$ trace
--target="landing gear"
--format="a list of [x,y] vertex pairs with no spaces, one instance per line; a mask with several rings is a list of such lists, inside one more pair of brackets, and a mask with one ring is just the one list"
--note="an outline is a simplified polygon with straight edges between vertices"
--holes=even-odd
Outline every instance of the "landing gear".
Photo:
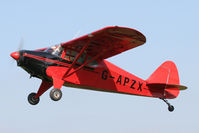
[[61,99],[62,95],[62,93],[60,89],[55,88],[51,90],[50,93],[50,97],[53,101],[57,101]]
[[36,93],[30,93],[28,96],[28,101],[31,105],[35,105],[39,103],[39,99],[40,101],[39,97],[37,98],[35,98]]
[[174,111],[174,106],[169,103],[168,100],[161,98],[159,99],[163,100],[168,106],[168,109],[170,112]]

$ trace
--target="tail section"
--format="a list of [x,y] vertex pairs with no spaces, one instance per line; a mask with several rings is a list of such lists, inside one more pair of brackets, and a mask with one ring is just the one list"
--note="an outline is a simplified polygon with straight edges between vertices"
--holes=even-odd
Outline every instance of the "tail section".
[[172,99],[177,97],[179,93],[179,90],[183,90],[187,88],[187,87],[180,85],[179,77],[177,68],[175,64],[171,61],[166,61],[153,73],[152,74],[146,81],[147,81],[147,85],[152,91],[157,89],[162,90],[163,96],[162,98]]

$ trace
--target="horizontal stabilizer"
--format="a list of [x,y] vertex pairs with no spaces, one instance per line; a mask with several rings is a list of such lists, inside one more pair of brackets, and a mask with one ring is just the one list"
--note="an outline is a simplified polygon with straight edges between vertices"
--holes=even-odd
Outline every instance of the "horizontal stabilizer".
[[151,88],[161,88],[165,89],[178,88],[180,90],[186,90],[187,88],[187,87],[182,85],[168,84],[154,83],[147,83],[147,86]]

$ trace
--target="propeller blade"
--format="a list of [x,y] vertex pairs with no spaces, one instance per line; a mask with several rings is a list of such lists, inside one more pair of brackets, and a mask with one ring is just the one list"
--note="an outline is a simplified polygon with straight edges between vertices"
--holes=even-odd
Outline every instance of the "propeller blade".
[[18,46],[17,52],[18,51],[22,50],[24,45],[24,41],[23,37],[22,37]]

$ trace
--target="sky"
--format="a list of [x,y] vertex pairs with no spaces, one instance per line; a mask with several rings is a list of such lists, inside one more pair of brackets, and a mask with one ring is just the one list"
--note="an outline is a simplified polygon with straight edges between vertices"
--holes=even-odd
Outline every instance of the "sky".
[[[83,133],[130,133],[134,132],[139,133],[188,133],[198,133],[199,111],[198,98],[199,90],[198,86],[199,64],[198,58],[199,40],[199,19],[198,15],[199,11],[199,0],[141,0],[137,1],[131,0],[99,0],[101,1],[87,0],[80,1],[74,0],[41,0],[0,0],[0,34],[1,50],[0,55],[1,59],[0,80],[1,85],[0,108],[0,132],[7,133],[41,133],[45,132],[52,133],[56,132]],[[21,38],[24,42],[23,49],[27,49],[31,50],[51,46],[59,43],[68,41],[76,37],[84,35],[107,26],[113,26],[115,25],[133,28],[143,33],[147,37],[147,42],[141,46],[108,59],[112,63],[137,76],[143,79],[147,79],[154,70],[160,65],[167,60],[171,60],[175,62],[179,71],[180,80],[182,85],[186,85],[188,89],[181,92],[178,98],[169,101],[175,108],[174,112],[168,112],[166,104],[159,99],[153,98],[98,92],[65,87],[62,88],[63,96],[61,100],[57,102],[52,101],[49,97],[49,89],[40,99],[40,103],[34,107],[27,102],[27,95],[32,92],[36,92],[41,82],[39,79],[33,78],[29,79],[29,75],[22,69],[16,66],[16,62],[9,56],[11,52],[17,51]]]

